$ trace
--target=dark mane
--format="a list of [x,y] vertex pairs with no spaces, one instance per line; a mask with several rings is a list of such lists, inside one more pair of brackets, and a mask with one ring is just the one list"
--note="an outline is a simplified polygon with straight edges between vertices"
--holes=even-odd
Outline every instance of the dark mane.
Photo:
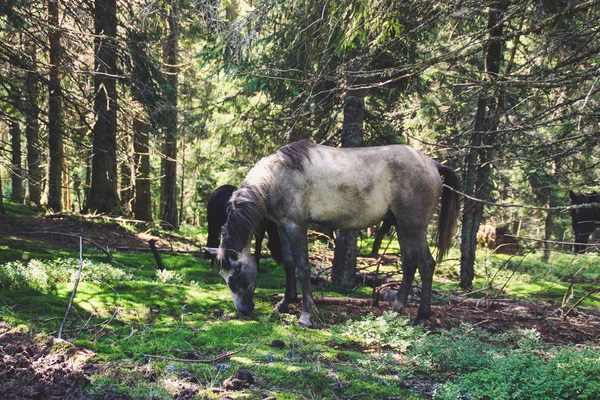
[[266,204],[269,191],[274,182],[271,167],[274,163],[281,163],[284,167],[304,172],[303,162],[307,159],[310,163],[310,150],[316,145],[308,140],[304,140],[282,147],[271,156],[265,158],[252,169],[246,179],[233,194],[229,203],[228,219],[223,232],[223,244],[229,248],[240,249],[247,245],[254,231],[260,222],[267,214]]
[[266,215],[266,194],[263,186],[250,185],[248,186],[243,186],[233,193],[230,201],[228,205],[228,219],[223,231],[223,242],[229,248],[239,249],[247,245],[255,229],[259,223]]
[[315,145],[314,143],[307,140],[303,140],[287,145],[279,149],[275,154],[283,165],[291,169],[297,169],[304,173],[303,161],[307,160],[311,163],[310,155],[310,151]]

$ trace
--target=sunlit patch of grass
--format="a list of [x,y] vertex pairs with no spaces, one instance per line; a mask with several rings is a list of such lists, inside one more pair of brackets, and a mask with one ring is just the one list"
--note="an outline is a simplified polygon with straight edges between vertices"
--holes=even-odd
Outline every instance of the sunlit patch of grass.
[[43,208],[27,205],[16,203],[6,200],[3,201],[4,208],[7,214],[13,216],[18,216],[22,217],[29,216],[37,216],[44,215],[45,212]]
[[[108,397],[117,394],[138,398],[171,399],[178,384],[193,382],[200,391],[196,398],[218,399],[224,397],[258,399],[271,395],[279,400],[350,398],[370,399],[393,398],[422,398],[400,386],[402,378],[417,373],[442,379],[456,378],[457,370],[481,361],[481,347],[493,355],[523,345],[505,337],[484,335],[472,327],[446,335],[428,335],[407,326],[405,318],[388,315],[383,317],[365,316],[348,321],[347,315],[338,315],[333,323],[328,315],[313,316],[320,329],[299,328],[296,314],[274,315],[271,294],[284,293],[285,281],[283,267],[268,259],[263,259],[258,277],[254,311],[250,317],[241,316],[235,309],[224,281],[199,254],[161,254],[167,272],[160,273],[150,252],[135,254],[123,253],[114,255],[118,263],[109,265],[126,273],[128,278],[80,281],[63,336],[66,340],[95,351],[103,369],[91,374],[90,393]],[[545,265],[536,255],[513,257],[481,254],[478,260],[476,288],[485,288],[493,275],[499,291],[507,281],[501,295],[534,299],[552,298],[559,301],[568,288],[570,275],[562,272],[572,264],[569,255],[558,255]],[[73,286],[73,281],[59,281],[52,289],[43,291],[30,285],[0,292],[0,318],[13,326],[20,325],[32,333],[55,334],[62,322]],[[437,267],[435,284],[437,290],[456,289],[458,285],[458,250],[453,249],[445,262]],[[588,290],[599,268],[600,257],[585,255],[577,259],[577,265],[589,265],[575,285],[575,298]],[[255,379],[254,385],[235,392],[214,392],[241,367],[249,368]],[[314,294],[330,296],[371,296],[371,287],[342,290],[331,285],[325,285]],[[106,263],[104,254],[83,257]],[[396,266],[382,266],[380,272],[396,272]],[[202,360],[207,363],[181,363],[177,359]],[[79,254],[64,252],[61,257],[77,258]],[[397,254],[397,242],[394,237],[390,248]],[[274,340],[284,342],[283,348],[272,346]],[[497,378],[492,367],[485,371],[492,378]],[[236,352],[229,357],[219,358],[227,352]],[[367,241],[363,248],[371,250]]]

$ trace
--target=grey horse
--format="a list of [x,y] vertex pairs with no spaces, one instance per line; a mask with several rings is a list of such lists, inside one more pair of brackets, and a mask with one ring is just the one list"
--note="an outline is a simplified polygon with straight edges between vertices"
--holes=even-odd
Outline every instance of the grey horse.
[[414,324],[422,324],[431,314],[431,299],[432,281],[436,262],[432,256],[427,243],[427,228],[441,199],[437,237],[437,262],[441,261],[450,247],[459,212],[458,179],[454,171],[412,148],[402,145],[356,148],[336,148],[320,145],[307,141],[300,141],[283,147],[261,160],[252,168],[239,188],[231,197],[228,220],[224,228],[221,246],[217,249],[205,249],[215,254],[220,271],[230,290],[235,306],[240,313],[247,315],[252,313],[257,267],[250,251],[251,236],[257,224],[266,217],[277,223],[281,237],[286,280],[285,296],[276,306],[276,312],[287,312],[289,303],[297,300],[296,275],[301,285],[303,306],[299,324],[310,327],[310,317],[315,310],[311,289],[307,234],[309,224],[314,223],[327,227],[345,230],[364,229],[394,215],[401,252],[403,277],[398,294],[392,305],[394,310],[404,313],[411,284],[418,268],[422,281],[422,296]]

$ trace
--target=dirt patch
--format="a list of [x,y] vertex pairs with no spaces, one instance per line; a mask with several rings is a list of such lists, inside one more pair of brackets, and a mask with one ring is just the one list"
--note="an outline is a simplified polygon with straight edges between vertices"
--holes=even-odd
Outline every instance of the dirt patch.
[[89,382],[85,375],[84,370],[93,355],[91,351],[79,349],[69,345],[57,346],[55,340],[35,340],[27,334],[13,331],[4,323],[0,323],[0,399],[90,399],[89,395],[83,389]]
[[152,224],[137,223],[136,232],[127,229],[118,223],[118,219],[109,220],[110,223],[100,223],[92,219],[72,215],[32,216],[22,217],[6,215],[0,217],[0,245],[6,245],[13,249],[21,249],[30,251],[67,249],[78,252],[79,236],[83,236],[86,249],[107,249],[111,252],[142,251],[150,251],[149,240],[154,239],[159,251],[174,251],[191,252],[200,251],[200,247],[203,243],[191,242],[175,233],[156,235]]
[[461,323],[468,323],[493,333],[502,333],[514,328],[527,329],[532,329],[539,333],[545,343],[555,345],[563,345],[568,343],[577,344],[594,341],[600,338],[600,311],[594,309],[582,307],[572,311],[566,316],[561,315],[560,304],[553,302],[506,300],[500,300],[487,306],[483,299],[455,299],[447,305],[433,307],[434,315],[426,324],[426,328],[432,331],[451,329]]
[[[448,304],[432,306],[433,315],[425,323],[425,328],[429,331],[434,333],[443,330],[449,330],[463,323],[470,324],[493,333],[500,333],[515,329],[532,329],[538,332],[544,342],[551,345],[578,344],[600,340],[600,310],[580,307],[562,318],[559,303],[535,301],[499,300],[492,304],[486,304],[484,299],[471,299],[455,297]],[[315,300],[320,315],[320,319],[325,325],[340,323],[349,319],[360,318],[369,313],[380,315],[386,311],[392,311],[388,302],[380,302],[378,306],[357,305],[350,302],[346,304],[320,304],[317,296]],[[413,320],[417,313],[418,304],[410,302],[407,308],[408,316]],[[299,303],[290,304],[290,312],[299,315],[302,307]],[[313,318],[316,329],[323,325],[318,318]]]

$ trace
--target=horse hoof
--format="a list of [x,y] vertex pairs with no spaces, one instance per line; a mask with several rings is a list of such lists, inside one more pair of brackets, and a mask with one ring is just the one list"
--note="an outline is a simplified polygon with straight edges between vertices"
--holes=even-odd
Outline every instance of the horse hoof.
[[429,317],[424,318],[422,317],[417,317],[413,323],[412,322],[412,326],[420,326],[424,325],[425,321],[427,321]]
[[396,312],[400,314],[404,314],[406,309],[406,305],[398,301],[393,301],[392,304],[392,311]]
[[311,322],[310,321],[310,315],[308,315],[304,313],[303,312],[298,321],[298,324],[303,327],[311,327],[313,326]]
[[281,300],[276,306],[274,311],[276,314],[285,313],[289,313],[289,305],[287,301]]

